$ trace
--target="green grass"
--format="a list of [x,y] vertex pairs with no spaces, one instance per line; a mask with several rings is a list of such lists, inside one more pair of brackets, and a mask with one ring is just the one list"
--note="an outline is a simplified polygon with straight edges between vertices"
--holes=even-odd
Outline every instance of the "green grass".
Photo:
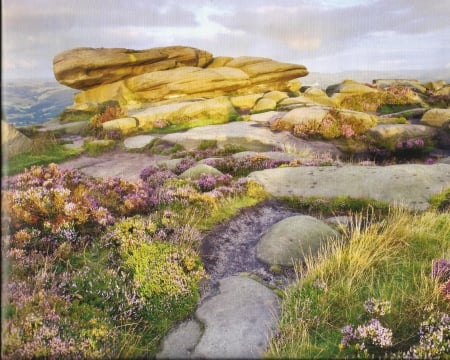
[[394,338],[392,351],[407,351],[417,340],[417,333],[424,307],[430,305],[448,314],[450,305],[437,290],[435,281],[430,278],[431,267],[433,259],[450,258],[450,214],[446,213],[439,214],[432,211],[420,214],[412,214],[402,210],[392,210],[385,220],[362,226],[367,219],[361,216],[346,236],[345,240],[332,244],[317,257],[308,259],[304,266],[298,265],[299,280],[286,290],[283,301],[279,335],[272,340],[267,356],[271,358],[354,358],[356,354],[340,350],[339,345],[342,338],[341,329],[348,324],[361,325],[362,321],[360,317],[364,312],[363,305],[368,298],[390,301],[392,306],[391,312],[384,320],[386,326],[392,329]]
[[356,212],[365,212],[369,209],[378,215],[387,214],[389,211],[389,205],[388,203],[371,199],[343,197],[345,196],[339,196],[332,198],[310,197],[282,197],[281,200],[294,209],[314,214],[318,216],[343,215]]
[[[218,119],[210,119],[200,118],[198,119],[194,119],[184,122],[177,124],[172,124],[167,126],[163,128],[154,128],[148,133],[155,134],[166,134],[170,133],[186,131],[193,128],[205,126],[210,125],[216,125],[223,124],[225,121]],[[243,119],[239,116],[232,116],[228,121],[240,121]]]
[[9,158],[7,162],[2,164],[2,175],[13,175],[19,173],[32,166],[45,165],[52,163],[60,163],[70,158],[80,155],[82,151],[75,149],[68,149],[61,145],[57,144],[53,144],[40,151],[33,151],[19,154]]

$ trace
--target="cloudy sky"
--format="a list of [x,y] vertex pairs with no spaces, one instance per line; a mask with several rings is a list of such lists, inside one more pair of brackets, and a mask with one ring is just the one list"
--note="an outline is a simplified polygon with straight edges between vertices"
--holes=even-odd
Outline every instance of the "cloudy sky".
[[53,78],[52,59],[58,52],[77,47],[119,47],[137,49],[174,45],[187,45],[207,50],[217,56],[259,56],[306,65],[310,72],[337,72],[349,70],[362,70],[447,69],[450,73],[450,0],[218,0],[2,0],[2,78]]

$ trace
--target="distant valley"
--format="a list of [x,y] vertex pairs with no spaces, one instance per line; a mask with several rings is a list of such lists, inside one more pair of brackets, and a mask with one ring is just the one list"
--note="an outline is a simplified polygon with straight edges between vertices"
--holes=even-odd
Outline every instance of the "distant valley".
[[22,126],[42,123],[57,117],[61,112],[65,108],[73,103],[73,96],[76,90],[63,86],[52,80],[35,80],[31,81],[21,80],[7,81],[2,83],[2,116],[6,117],[7,122],[18,126]]

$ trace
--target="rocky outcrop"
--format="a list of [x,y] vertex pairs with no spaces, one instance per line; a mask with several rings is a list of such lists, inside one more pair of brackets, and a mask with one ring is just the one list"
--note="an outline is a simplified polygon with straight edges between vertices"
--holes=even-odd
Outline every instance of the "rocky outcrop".
[[443,128],[447,127],[447,129],[450,129],[450,109],[429,109],[423,116],[421,120],[421,123],[425,124],[430,126]]
[[217,141],[217,147],[223,147],[229,144],[238,145],[248,150],[260,152],[273,150],[275,148],[291,147],[300,150],[304,153],[314,154],[329,154],[334,158],[338,157],[343,154],[332,144],[320,141],[307,141],[296,137],[286,131],[274,133],[269,128],[252,121],[241,121],[218,125],[212,125],[194,128],[185,132],[181,132],[164,135],[161,139],[166,142],[174,144],[179,144],[188,149],[196,149],[203,140],[212,140]]
[[407,87],[417,92],[421,93],[425,93],[427,89],[419,80],[409,79],[375,79],[377,80],[373,80],[373,84],[380,88],[386,88],[390,87],[395,86]]
[[66,51],[55,56],[53,65],[55,77],[61,84],[85,91],[75,95],[73,108],[81,109],[84,104],[116,100],[125,105],[133,105],[166,100],[201,97],[210,98],[232,93],[236,95],[266,92],[274,90],[295,91],[299,89],[299,82],[292,81],[309,73],[303,65],[283,63],[266,58],[244,56],[235,58],[226,57],[214,58],[206,51],[188,47],[174,46],[139,51],[126,49],[104,49],[80,48]]
[[314,107],[301,107],[293,109],[274,122],[271,127],[275,130],[287,130],[292,131],[294,135],[301,137],[317,136],[318,135],[325,139],[330,139],[344,136],[349,138],[355,134],[361,134],[377,124],[377,117],[366,113],[347,110],[330,109],[325,107],[312,106]]
[[133,50],[121,48],[77,48],[65,51],[56,55],[53,60],[53,69],[56,80],[62,84],[78,90],[85,90],[99,85],[111,83],[146,73],[176,68],[182,66],[203,67],[212,60],[212,54],[205,51],[189,47],[179,46],[154,48],[146,50]]
[[435,128],[423,125],[407,124],[380,124],[370,129],[367,133],[370,137],[374,139],[378,144],[382,144],[384,148],[392,151],[396,149],[397,144],[401,142],[419,140],[431,140],[436,136],[437,132]]
[[12,156],[25,152],[30,151],[32,147],[33,141],[29,138],[20,132],[12,125],[3,120],[2,119],[1,124],[2,153],[5,155]]

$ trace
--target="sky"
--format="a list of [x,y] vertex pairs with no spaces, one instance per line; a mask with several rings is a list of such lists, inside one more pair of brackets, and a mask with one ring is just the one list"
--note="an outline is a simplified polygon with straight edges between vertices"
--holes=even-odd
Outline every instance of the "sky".
[[355,70],[367,71],[448,69],[450,74],[450,0],[190,0],[2,0],[2,78],[10,79],[21,78],[31,79],[54,78],[52,68],[53,57],[60,52],[78,47],[116,47],[140,50],[155,47],[178,45],[190,46],[209,51],[215,56],[253,56],[266,57],[280,61],[305,65],[310,72],[323,72],[328,73]]

